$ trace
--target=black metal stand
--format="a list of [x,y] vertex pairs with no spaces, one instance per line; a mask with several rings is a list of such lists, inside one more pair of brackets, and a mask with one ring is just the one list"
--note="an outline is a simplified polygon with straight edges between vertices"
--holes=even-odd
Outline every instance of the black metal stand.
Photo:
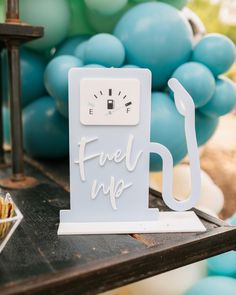
[[[0,185],[7,188],[23,188],[31,186],[37,183],[36,179],[31,177],[25,176],[24,171],[24,158],[23,153],[22,130],[21,103],[20,96],[21,92],[20,71],[20,63],[19,50],[21,45],[25,42],[42,37],[43,35],[43,28],[29,25],[21,22],[19,16],[19,0],[6,0],[6,22],[0,25],[0,38],[7,50],[8,60],[8,74],[9,88],[10,110],[11,136],[12,174],[9,178],[3,179],[0,180]],[[0,165],[2,160],[4,162],[3,139],[3,132],[0,130]],[[0,106],[2,110],[2,99],[0,96]],[[2,118],[2,113],[0,116],[0,123]]]

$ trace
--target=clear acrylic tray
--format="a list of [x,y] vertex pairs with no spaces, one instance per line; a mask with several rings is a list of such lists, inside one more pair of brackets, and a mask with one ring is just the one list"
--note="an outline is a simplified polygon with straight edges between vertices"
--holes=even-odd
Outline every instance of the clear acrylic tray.
[[[0,211],[1,209],[0,215],[0,254],[4,248],[16,229],[20,223],[23,217],[23,216],[18,208],[12,199],[9,193],[0,191],[1,202],[0,203]],[[13,213],[11,217],[3,218],[1,217],[3,214],[3,201],[4,199],[4,202],[10,202],[11,205],[13,205]],[[8,213],[6,212],[4,212],[4,213]]]

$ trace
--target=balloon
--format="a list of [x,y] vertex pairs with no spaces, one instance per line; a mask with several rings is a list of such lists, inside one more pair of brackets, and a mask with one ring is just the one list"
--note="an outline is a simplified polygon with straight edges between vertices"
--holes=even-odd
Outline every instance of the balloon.
[[[160,143],[166,146],[170,151],[173,157],[174,163],[175,164],[182,160],[187,153],[186,141],[184,127],[184,118],[178,112],[172,99],[166,93],[156,92],[152,92],[152,103],[151,126],[151,141]],[[158,155],[151,154],[151,171],[160,171],[162,168],[162,164],[161,159]]]
[[180,9],[181,9],[186,6],[186,5],[188,1],[189,0],[160,0],[158,1],[163,2],[175,7],[175,8]]
[[87,41],[85,41],[83,42],[76,47],[74,51],[74,56],[75,56],[83,61],[84,61],[85,51],[87,45]]
[[85,65],[84,68],[106,68],[104,66],[97,64],[87,64],[89,65]]
[[[223,209],[224,201],[224,197],[222,191],[214,184],[212,180],[207,173],[201,170],[201,192],[200,197],[195,207],[200,209],[204,211],[210,211],[212,215],[216,215]],[[179,200],[184,200],[190,196],[191,190],[191,176],[190,169],[189,165],[179,164],[173,168],[173,195]],[[158,191],[162,192],[162,172],[151,172],[150,175],[150,187]]]
[[199,281],[190,288],[184,295],[235,295],[236,293],[236,280],[231,278],[218,276],[214,276],[216,277],[206,277]]
[[213,183],[210,183],[202,185],[201,191],[201,195],[199,200],[196,206],[196,208],[203,209],[207,209],[211,210],[214,214],[219,214],[223,208],[224,204],[224,197],[223,193],[220,188]]
[[176,69],[172,76],[173,77],[179,80],[179,81],[186,89],[192,97],[194,101],[196,107],[200,107],[206,104],[211,98],[215,90],[215,81],[214,77],[210,71],[207,67],[199,63],[193,62],[189,62],[182,65]]
[[68,72],[71,68],[76,67],[83,67],[83,62],[79,59],[73,56],[69,55],[61,55],[51,60],[47,66],[45,72],[44,76],[45,86],[48,92],[55,100],[57,109],[63,116],[68,117]]
[[109,34],[103,33],[102,34],[98,34],[90,38],[87,42],[84,54],[84,60],[86,64],[95,63],[100,64],[107,67],[119,67],[123,64],[125,57],[125,51],[123,46],[121,42],[115,37]]
[[67,155],[69,150],[68,121],[61,116],[56,110],[55,105],[53,99],[49,96],[45,96],[38,99],[26,107],[23,111],[23,133],[24,147],[27,153],[33,157],[48,158],[55,158],[62,157]]
[[234,251],[231,251],[218,255],[207,260],[208,268],[208,273],[211,275],[219,275],[233,277],[235,276],[236,278],[236,252]]
[[209,34],[200,40],[194,49],[192,59],[195,61],[202,63],[208,67],[213,73],[216,76],[225,72],[231,67],[235,60],[236,56],[236,52],[234,43],[227,37],[223,35],[219,34]]
[[122,66],[122,68],[141,68],[138,66],[129,64],[125,64],[127,65]]
[[55,56],[64,55],[75,55],[76,48],[90,37],[89,35],[80,35],[72,37],[71,37],[67,39],[59,45],[56,49],[56,51]]
[[85,3],[89,9],[93,10],[104,15],[113,15],[118,12],[123,8],[125,7],[128,1],[129,0],[111,0],[113,1],[107,0],[85,0]]
[[183,295],[183,292],[195,283],[200,279],[204,277],[206,273],[206,261],[201,261],[196,263],[192,264],[176,269],[145,279],[129,285],[127,287],[127,291],[120,294],[121,295]]
[[216,88],[214,93],[212,97],[208,103],[198,110],[205,114],[209,116],[221,116],[226,114],[233,110],[236,104],[236,87],[234,83],[229,79],[226,78],[216,79]]
[[53,47],[60,43],[64,39],[65,39],[68,33],[70,22],[70,8],[67,0],[63,0],[20,0],[20,16],[22,20],[28,23],[44,27],[44,36],[37,40],[32,41],[26,44],[27,47],[37,50],[45,50]]
[[197,140],[199,146],[204,144],[214,133],[218,125],[219,120],[218,117],[210,117],[203,114],[197,111],[196,110],[195,117],[195,124]]
[[192,31],[190,25],[178,10],[168,4],[153,2],[149,2],[147,3],[143,3],[132,8],[123,15],[115,28],[114,33],[121,41],[125,47],[127,63],[137,65],[141,67],[148,68],[152,71],[152,85],[154,89],[161,89],[165,88],[168,80],[175,69],[182,64],[189,60],[192,50]]
[[236,226],[236,213],[230,217],[228,221],[229,223],[230,224],[234,226]]
[[116,25],[126,9],[124,11],[124,9],[113,15],[104,15],[92,10],[87,10],[86,13],[87,19],[90,25],[94,30],[95,32],[100,33],[112,33]]
[[95,32],[92,28],[88,22],[86,14],[86,7],[84,1],[80,0],[66,0],[69,2],[71,9],[71,16],[70,35],[87,34],[92,34]]
[[4,4],[5,1],[4,0],[0,0],[0,23],[3,23],[5,20],[5,2]]
[[[21,89],[21,102],[22,106],[25,106],[31,102],[35,99],[45,94],[45,90],[43,80],[44,71],[46,66],[46,61],[42,56],[35,52],[22,48],[20,51],[20,57]],[[3,97],[6,103],[8,103],[8,82],[7,53],[5,49],[3,52],[2,76],[3,82]]]

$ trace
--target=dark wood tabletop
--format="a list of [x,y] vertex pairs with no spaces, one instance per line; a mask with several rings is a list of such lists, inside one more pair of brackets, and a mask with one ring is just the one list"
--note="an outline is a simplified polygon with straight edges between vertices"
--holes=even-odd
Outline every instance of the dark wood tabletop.
[[[21,294],[94,294],[140,280],[182,266],[195,262],[220,253],[236,248],[236,229],[215,218],[196,210],[196,212],[207,229],[205,233],[145,234],[115,235],[105,235],[57,236],[57,231],[59,220],[59,210],[69,208],[68,177],[68,160],[44,162],[34,161],[27,159],[26,174],[36,177],[38,181],[38,185],[32,188],[12,192],[13,197],[24,216],[23,220],[10,240],[0,256],[0,295]],[[151,192],[150,197],[150,206],[165,210],[159,193]],[[10,168],[0,170],[0,178],[10,174]]]

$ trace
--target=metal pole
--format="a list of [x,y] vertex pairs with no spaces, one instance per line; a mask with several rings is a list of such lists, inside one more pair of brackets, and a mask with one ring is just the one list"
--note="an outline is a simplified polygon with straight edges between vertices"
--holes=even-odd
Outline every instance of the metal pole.
[[[24,167],[23,154],[22,131],[21,102],[20,96],[21,94],[20,69],[20,58],[19,53],[20,43],[16,40],[8,40],[7,44],[8,66],[9,95],[10,103],[10,111],[11,133],[12,159],[12,180],[17,181],[22,181],[24,178]],[[6,22],[11,23],[19,23],[19,0],[7,0],[6,7]]]
[[2,103],[3,105],[2,88],[2,73],[1,69],[2,65],[2,58],[1,54],[2,50],[1,45],[0,43],[0,166],[5,164],[4,152],[3,145],[4,138],[3,129],[3,110]]
[[17,41],[13,42],[14,41],[9,41],[7,45],[8,61],[9,88],[10,108],[11,133],[12,153],[12,171],[13,175],[12,176],[13,180],[17,181],[21,181],[24,177],[24,167],[23,154],[22,131],[21,103],[20,96],[21,92],[20,88],[20,73],[19,50],[19,45]]
[[6,22],[11,23],[18,23],[20,22],[19,17],[19,0],[7,0],[6,3]]

